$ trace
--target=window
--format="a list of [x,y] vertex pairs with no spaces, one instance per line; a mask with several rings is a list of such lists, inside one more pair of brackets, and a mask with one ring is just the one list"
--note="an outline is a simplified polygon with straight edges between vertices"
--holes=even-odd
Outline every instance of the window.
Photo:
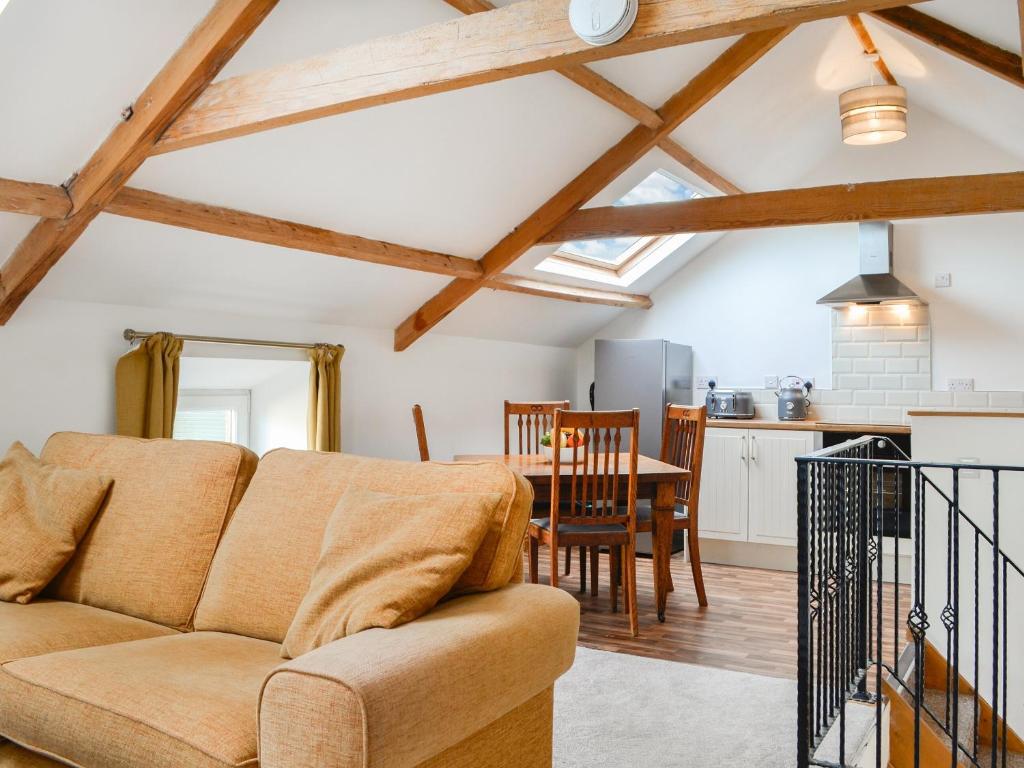
[[250,404],[250,392],[246,390],[181,390],[179,394],[173,434],[174,439],[191,440],[206,440],[235,443],[245,446],[249,446]]
[[[629,285],[692,237],[692,233],[656,237],[627,237],[565,242],[552,255],[537,266],[538,270],[618,285]],[[658,169],[627,193],[614,202],[614,207],[680,201],[703,197],[700,193],[667,172]]]

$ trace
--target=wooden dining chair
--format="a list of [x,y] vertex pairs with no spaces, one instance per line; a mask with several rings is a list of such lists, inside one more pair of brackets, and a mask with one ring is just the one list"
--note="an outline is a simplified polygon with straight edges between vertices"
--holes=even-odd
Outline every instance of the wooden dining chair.
[[420,404],[414,404],[412,408],[412,412],[416,434],[420,458],[421,462],[426,462],[430,460],[429,452],[422,410]]
[[[701,473],[707,412],[706,406],[692,407],[671,404],[666,407],[660,461],[691,471],[689,479],[679,482],[676,488],[673,530],[685,530],[695,589],[700,607],[708,605],[702,573],[699,544],[698,519]],[[650,500],[640,500],[637,506],[637,532],[650,532],[653,528]]]
[[[631,634],[638,636],[635,550],[637,519],[638,445],[639,413],[637,409],[622,411],[575,412],[558,409],[554,415],[554,429],[573,428],[582,434],[581,444],[571,448],[572,458],[566,462],[568,493],[563,499],[561,476],[564,468],[559,451],[553,456],[550,513],[548,518],[531,520],[528,529],[530,547],[529,572],[531,582],[538,582],[539,545],[550,547],[550,585],[557,587],[559,574],[557,552],[559,547],[579,546],[595,552],[600,547],[607,547],[611,557],[611,603],[613,611],[617,610],[618,580],[622,573],[624,606],[629,615]],[[628,430],[628,450],[623,454],[623,430]],[[620,474],[621,469],[628,470],[627,481],[623,487]]]
[[514,420],[518,441],[516,455],[541,454],[540,441],[544,434],[553,428],[555,409],[569,410],[570,406],[569,401],[512,402],[507,400],[504,403],[504,454],[512,455],[512,424]]
[[[512,402],[507,400],[504,403],[504,455],[512,455],[512,424],[514,420],[518,442],[517,455],[541,454],[540,440],[546,432],[553,428],[554,413],[556,409],[570,410],[570,401],[533,401]],[[571,569],[572,547],[566,547],[564,575],[570,575]],[[581,568],[581,592],[585,587],[585,564],[587,553],[581,550],[580,554]],[[537,502],[538,507],[543,505],[546,510],[546,502]],[[596,552],[592,555],[596,560]]]

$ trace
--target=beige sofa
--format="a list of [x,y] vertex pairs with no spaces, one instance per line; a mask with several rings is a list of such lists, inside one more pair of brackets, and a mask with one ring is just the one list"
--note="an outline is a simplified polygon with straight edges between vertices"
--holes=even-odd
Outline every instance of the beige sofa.
[[[521,540],[533,497],[523,478],[497,465],[412,464],[344,455],[278,450],[261,459],[236,446],[59,433],[49,439],[41,458],[61,465],[94,468],[116,478],[110,495],[71,562],[41,597],[29,604],[0,603],[0,768],[65,765],[94,768],[262,766],[266,768],[551,766],[552,693],[554,680],[572,664],[579,616],[576,600],[558,590],[520,583]],[[507,500],[471,567],[496,591],[453,597],[420,619],[392,630],[372,629],[332,643],[291,661],[280,658],[280,644],[310,578],[327,518],[343,491],[351,486],[404,495],[437,491],[501,491]]]

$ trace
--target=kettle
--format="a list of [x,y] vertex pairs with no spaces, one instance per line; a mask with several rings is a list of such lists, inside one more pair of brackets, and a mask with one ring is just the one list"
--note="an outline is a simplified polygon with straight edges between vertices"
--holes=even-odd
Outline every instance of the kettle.
[[780,383],[780,389],[775,392],[778,399],[778,420],[783,421],[796,421],[806,419],[810,405],[809,395],[812,385],[810,381],[806,381],[797,376],[787,376]]

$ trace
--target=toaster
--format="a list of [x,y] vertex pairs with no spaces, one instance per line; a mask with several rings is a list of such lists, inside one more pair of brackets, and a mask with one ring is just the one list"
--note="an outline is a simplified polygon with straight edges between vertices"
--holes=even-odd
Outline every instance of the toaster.
[[722,390],[716,389],[716,382],[712,380],[709,384],[709,390],[706,396],[707,413],[709,418],[746,419],[753,419],[755,414],[753,395],[750,391],[728,390]]

